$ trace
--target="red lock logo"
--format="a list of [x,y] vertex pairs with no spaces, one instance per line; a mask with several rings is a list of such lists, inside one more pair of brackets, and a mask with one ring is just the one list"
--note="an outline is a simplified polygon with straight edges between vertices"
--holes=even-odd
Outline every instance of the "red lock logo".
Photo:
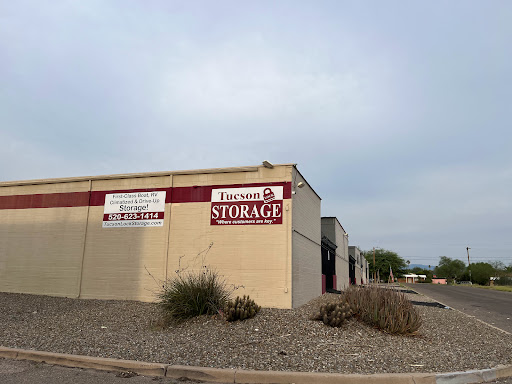
[[274,200],[275,200],[275,196],[271,189],[269,188],[265,188],[263,192],[264,193],[263,197],[264,203],[268,203]]

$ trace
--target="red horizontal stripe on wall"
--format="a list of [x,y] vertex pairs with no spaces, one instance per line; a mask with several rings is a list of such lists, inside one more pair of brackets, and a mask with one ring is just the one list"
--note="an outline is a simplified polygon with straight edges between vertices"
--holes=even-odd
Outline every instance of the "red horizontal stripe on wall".
[[174,187],[172,195],[172,203],[201,202],[211,202],[211,193],[212,189],[225,188],[250,187],[273,186],[283,186],[283,199],[291,199],[291,182],[272,182],[270,183],[262,183],[240,184],[225,185],[203,186],[181,187]]
[[123,190],[80,192],[22,195],[0,196],[0,209],[52,208],[57,207],[102,206],[105,204],[105,195],[116,193],[127,193],[157,191],[166,191],[166,203],[210,202],[212,189],[225,188],[250,187],[271,186],[283,186],[283,199],[291,199],[291,182],[271,182],[268,183],[232,184],[224,185],[202,186],[179,187],[167,188],[154,188]]
[[87,206],[89,203],[89,192],[73,192],[69,193],[36,194],[28,195],[22,195],[0,196],[0,209],[17,209],[40,208],[71,207]]

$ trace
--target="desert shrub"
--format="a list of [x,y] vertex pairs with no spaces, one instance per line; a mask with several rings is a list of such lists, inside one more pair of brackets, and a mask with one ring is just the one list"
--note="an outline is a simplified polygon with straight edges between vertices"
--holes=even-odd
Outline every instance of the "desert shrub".
[[244,295],[241,299],[238,295],[235,300],[228,301],[224,309],[224,315],[227,321],[245,320],[246,319],[252,318],[260,311],[261,307],[256,304],[253,299],[251,299],[247,296]]
[[338,300],[333,302],[321,305],[317,313],[313,318],[315,320],[320,320],[324,322],[324,324],[334,327],[341,327],[345,321],[352,316],[352,311],[349,304],[341,300]]
[[197,316],[207,314],[215,314],[224,307],[230,296],[230,292],[227,287],[225,281],[214,271],[207,269],[197,272],[182,273],[177,273],[174,277],[167,280],[158,294],[158,303],[162,310],[167,321],[182,321]]
[[363,288],[351,287],[342,293],[342,298],[348,302],[355,315],[362,321],[372,326],[376,326],[382,330],[392,334],[413,334],[418,331],[422,322],[418,312],[404,294],[393,290],[374,287],[365,287]]

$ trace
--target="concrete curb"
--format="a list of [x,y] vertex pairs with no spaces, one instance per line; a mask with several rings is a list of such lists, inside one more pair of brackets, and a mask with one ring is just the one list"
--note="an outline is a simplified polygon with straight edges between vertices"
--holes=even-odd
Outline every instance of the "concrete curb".
[[100,370],[117,371],[128,371],[137,373],[142,375],[155,376],[165,376],[167,364],[149,363],[136,361],[76,355],[19,349],[8,348],[0,346],[0,357],[3,357],[18,360],[26,360],[70,367],[83,368],[88,368]]
[[111,371],[131,372],[148,376],[165,377],[222,383],[257,384],[334,384],[338,383],[349,384],[460,384],[481,383],[512,376],[512,365],[502,365],[495,368],[463,372],[439,373],[374,374],[370,375],[276,371],[262,371],[231,369],[223,369],[151,363],[136,361],[47,352],[0,347],[0,357],[17,360],[27,360],[69,367],[86,368]]
[[167,366],[166,377],[178,379],[185,378],[191,380],[206,381],[220,383],[235,383],[235,375],[237,371],[233,369],[221,369],[201,367],[174,365]]

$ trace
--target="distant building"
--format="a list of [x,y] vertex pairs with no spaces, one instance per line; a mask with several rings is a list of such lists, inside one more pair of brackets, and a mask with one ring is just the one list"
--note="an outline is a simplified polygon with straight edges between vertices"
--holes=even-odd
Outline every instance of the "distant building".
[[322,245],[322,264],[323,286],[322,293],[329,289],[343,290],[350,284],[349,269],[348,235],[339,221],[336,217],[321,217],[321,223]]
[[405,283],[413,283],[413,284],[418,282],[425,281],[427,277],[426,275],[409,274],[405,274],[407,275],[404,275],[405,281]]
[[354,246],[348,246],[349,259],[350,263],[353,263],[353,280],[351,280],[351,284],[358,285],[367,284],[369,279],[369,272],[368,263],[366,259],[358,247]]

